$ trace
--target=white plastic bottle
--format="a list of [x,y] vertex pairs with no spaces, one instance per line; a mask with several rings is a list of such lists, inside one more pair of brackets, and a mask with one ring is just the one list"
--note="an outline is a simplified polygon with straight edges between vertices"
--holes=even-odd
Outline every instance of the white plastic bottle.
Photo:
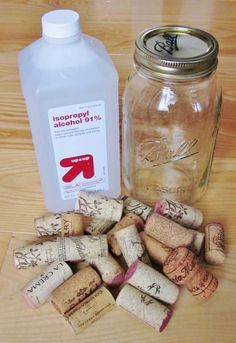
[[118,75],[115,68],[102,43],[98,40],[81,33],[79,21],[79,14],[70,10],[57,10],[45,14],[42,18],[42,37],[28,46],[19,53],[19,68],[22,87],[27,107],[46,205],[50,211],[59,212],[73,210],[78,189],[93,191],[116,198],[120,192],[119,135],[118,94]]

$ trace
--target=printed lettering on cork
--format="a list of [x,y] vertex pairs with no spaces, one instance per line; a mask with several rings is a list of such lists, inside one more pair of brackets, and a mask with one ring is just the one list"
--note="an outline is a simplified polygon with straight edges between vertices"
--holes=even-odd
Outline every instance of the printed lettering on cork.
[[136,288],[126,284],[121,290],[115,302],[121,307],[158,331],[161,332],[164,330],[168,323],[171,318],[172,313],[171,309],[167,308],[167,307],[148,295],[141,291]]
[[110,247],[113,254],[119,257],[122,253],[118,241],[117,243],[116,232],[117,232],[133,224],[134,225],[136,226],[138,230],[142,229],[144,225],[142,218],[135,214],[131,212],[124,215],[124,216],[107,234],[108,243]]
[[66,236],[81,235],[83,234],[83,223],[82,216],[78,214],[72,213],[58,213],[41,217],[34,220],[35,231],[36,230],[39,237],[44,236],[57,235],[61,235],[62,237]]
[[124,196],[121,198],[124,202],[124,212],[125,214],[129,213],[133,213],[139,216],[140,216],[145,222],[148,216],[153,210],[151,207],[139,201],[128,196]]
[[156,212],[182,225],[191,228],[195,229],[201,226],[203,220],[203,216],[201,212],[197,209],[187,205],[174,201],[165,199],[161,199],[163,200],[158,201],[155,206],[155,212]]
[[69,277],[70,278],[73,274],[69,266],[64,262],[55,261],[55,262],[45,269],[45,271],[36,277],[25,286],[21,291],[21,293],[24,299],[29,306],[34,309],[38,307],[46,301],[50,295],[51,292],[66,281]]
[[87,297],[101,285],[101,279],[98,273],[91,267],[86,267],[76,273],[65,282],[59,287],[51,294],[51,302],[59,313],[67,316],[70,310],[71,310],[80,302]]
[[56,239],[52,241],[47,241],[33,244],[23,247],[16,249],[13,251],[14,261],[15,267],[18,269],[23,269],[33,267],[40,265],[48,265],[58,259],[60,257],[59,256]]
[[218,223],[209,223],[205,228],[205,258],[206,260],[209,264],[218,265],[223,263],[225,259],[224,244],[224,229],[222,224]]
[[123,200],[114,199],[103,196],[99,196],[98,194],[90,192],[79,191],[76,202],[75,211],[77,213],[83,214],[91,217],[100,218],[112,221],[118,221],[121,219],[123,211]]

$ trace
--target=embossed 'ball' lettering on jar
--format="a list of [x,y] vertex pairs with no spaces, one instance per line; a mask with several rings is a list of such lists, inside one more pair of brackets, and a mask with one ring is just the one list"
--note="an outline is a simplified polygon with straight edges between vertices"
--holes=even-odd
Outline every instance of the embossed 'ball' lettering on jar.
[[218,85],[215,72],[217,67],[218,44],[215,38],[207,32],[190,27],[169,25],[147,29],[138,35],[135,45],[134,62],[136,71],[130,78],[125,90],[123,101],[123,176],[125,184],[133,197],[153,206],[157,199],[164,198],[192,204],[204,193],[209,178],[218,129],[221,104],[221,90]]

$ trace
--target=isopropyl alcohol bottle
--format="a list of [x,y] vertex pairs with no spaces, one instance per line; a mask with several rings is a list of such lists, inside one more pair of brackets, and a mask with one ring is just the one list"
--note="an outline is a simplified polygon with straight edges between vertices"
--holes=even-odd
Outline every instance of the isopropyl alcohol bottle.
[[59,212],[73,210],[78,190],[95,191],[113,197],[119,196],[120,190],[119,137],[118,94],[118,74],[104,46],[99,40],[81,33],[78,13],[70,10],[56,10],[45,14],[42,18],[42,37],[28,46],[19,53],[19,65],[21,84],[27,107],[33,139],[46,205],[50,211]]

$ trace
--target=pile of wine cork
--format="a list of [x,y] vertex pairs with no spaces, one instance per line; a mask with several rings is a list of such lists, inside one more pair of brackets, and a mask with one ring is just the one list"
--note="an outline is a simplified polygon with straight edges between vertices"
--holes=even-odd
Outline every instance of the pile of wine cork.
[[[117,305],[160,332],[164,330],[171,318],[173,311],[171,307],[178,300],[180,287],[185,286],[193,297],[199,300],[207,299],[214,294],[218,286],[218,279],[199,261],[203,254],[206,263],[215,265],[222,264],[225,258],[224,245],[224,229],[222,224],[215,222],[209,223],[200,231],[203,221],[203,215],[198,209],[166,199],[159,200],[153,208],[127,196],[116,199],[100,196],[96,193],[79,191],[74,212],[48,215],[35,219],[34,223],[37,236],[44,239],[14,250],[14,264],[17,269],[34,267],[40,265],[45,265],[45,270],[28,283],[21,291],[22,297],[31,308],[36,309],[48,300],[74,333],[78,334],[111,310]],[[88,225],[84,224],[83,216],[93,217]],[[119,293],[115,300],[113,293]]]

